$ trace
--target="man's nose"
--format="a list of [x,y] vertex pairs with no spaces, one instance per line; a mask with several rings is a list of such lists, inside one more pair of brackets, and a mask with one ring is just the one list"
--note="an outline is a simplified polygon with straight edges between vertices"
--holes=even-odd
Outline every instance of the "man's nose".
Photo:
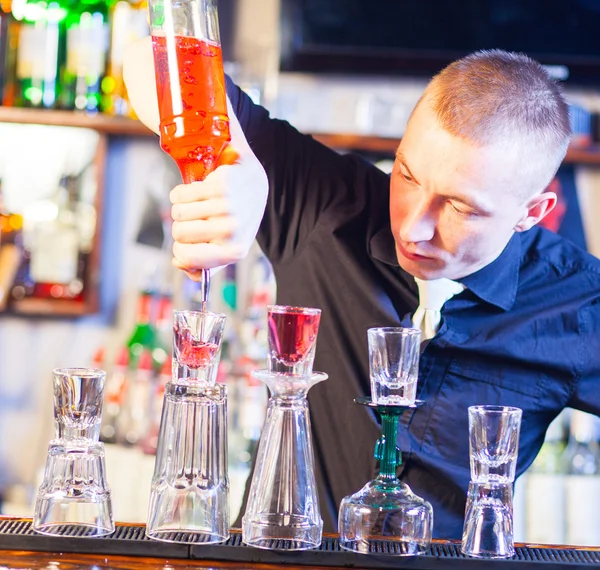
[[413,243],[425,241],[430,241],[435,235],[436,222],[435,217],[427,201],[424,199],[412,204],[400,226],[399,236],[403,243]]

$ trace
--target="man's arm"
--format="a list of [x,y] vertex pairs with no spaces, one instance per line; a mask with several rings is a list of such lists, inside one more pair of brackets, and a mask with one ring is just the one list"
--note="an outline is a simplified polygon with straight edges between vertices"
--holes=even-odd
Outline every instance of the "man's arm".
[[[266,110],[256,104],[227,78],[232,138],[231,144],[240,155],[239,163],[219,167],[203,181],[176,187],[172,192],[176,264],[186,270],[234,262],[236,255],[247,252],[249,235],[257,231],[266,199],[266,207],[257,237],[264,252],[273,262],[288,261],[301,251],[322,219],[330,212],[347,217],[364,210],[370,184],[368,172],[386,176],[356,156],[342,156],[306,135],[300,133],[286,122],[270,118]],[[157,133],[159,122],[151,44],[148,38],[129,46],[125,58],[124,74],[132,105],[142,121]],[[222,244],[235,237],[237,232],[244,234],[244,242],[238,251],[223,251]],[[224,211],[222,205],[211,202],[215,197],[226,198],[228,210]],[[266,184],[261,176],[263,167],[268,179],[268,199]]]
[[335,211],[335,217],[342,215],[342,211],[359,212],[365,208],[367,187],[365,171],[377,170],[357,156],[340,154],[316,141],[312,137],[299,132],[287,122],[271,118],[267,110],[253,102],[231,79],[227,77],[227,93],[251,149],[265,169],[269,182],[269,192],[264,216],[257,238],[265,254],[273,261],[287,261],[301,252],[322,219]]

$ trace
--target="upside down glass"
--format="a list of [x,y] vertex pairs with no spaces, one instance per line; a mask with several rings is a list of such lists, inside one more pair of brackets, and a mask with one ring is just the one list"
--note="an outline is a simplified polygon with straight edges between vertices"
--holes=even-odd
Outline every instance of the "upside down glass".
[[314,373],[303,377],[274,374],[264,370],[252,372],[254,377],[266,383],[270,391],[270,395],[265,422],[260,440],[245,513],[242,522],[242,536],[244,543],[259,548],[270,549],[280,547],[289,550],[301,550],[319,547],[321,542],[323,525],[320,513],[314,469],[314,458],[310,428],[309,410],[306,394],[313,385],[326,379],[327,375],[323,373]]
[[469,485],[466,507],[461,549],[464,554],[475,557],[484,558],[509,558],[515,554],[513,532],[513,496],[512,483],[505,484],[497,483],[477,483],[472,481]]
[[423,402],[414,403],[410,406],[379,405],[365,398],[355,402],[374,408],[381,416],[382,424],[382,436],[377,442],[375,448],[375,457],[380,463],[380,474],[354,494],[343,498],[340,504],[338,526],[340,545],[343,549],[365,554],[385,553],[401,556],[411,556],[425,553],[430,547],[433,524],[433,510],[430,503],[412,492],[409,486],[397,477],[396,470],[402,463],[401,451],[395,446],[400,416],[407,409]]
[[174,311],[174,336],[173,379],[166,384],[157,448],[146,531],[150,538],[167,542],[203,544],[223,542],[229,537],[229,483],[227,471],[227,395],[225,386],[214,383],[218,365],[225,316],[195,311]]
[[54,369],[53,376],[54,398],[54,417],[57,437],[50,442],[43,480],[38,490],[34,511],[33,529],[41,534],[62,535],[65,531],[65,525],[84,527],[85,531],[77,536],[100,536],[112,533],[114,529],[112,514],[111,493],[106,481],[104,453],[104,445],[98,441],[101,421],[103,391],[106,374],[103,370],[78,368]]

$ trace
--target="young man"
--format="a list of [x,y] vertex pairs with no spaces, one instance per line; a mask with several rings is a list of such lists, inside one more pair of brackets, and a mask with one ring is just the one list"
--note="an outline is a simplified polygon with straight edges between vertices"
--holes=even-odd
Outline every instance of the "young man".
[[[314,369],[327,372],[330,379],[311,390],[310,403],[318,485],[325,530],[335,531],[339,500],[361,488],[374,474],[373,445],[380,432],[374,416],[352,399],[370,393],[366,333],[368,327],[409,325],[420,300],[415,278],[429,283],[442,279],[454,280],[455,294],[444,304],[434,337],[422,344],[418,396],[426,405],[403,416],[397,442],[403,452],[402,479],[434,506],[434,536],[458,538],[462,531],[469,466],[467,407],[474,404],[511,405],[524,410],[517,473],[522,473],[535,458],[550,422],[565,406],[600,413],[600,262],[565,240],[535,226],[556,204],[556,196],[546,189],[565,154],[570,134],[567,107],[559,90],[539,64],[522,55],[494,51],[477,53],[452,64],[432,80],[412,115],[399,147],[391,177],[356,156],[337,154],[282,121],[273,120],[228,80],[228,95],[244,136],[233,116],[233,146],[242,150],[239,164],[221,167],[202,183],[177,186],[172,193],[176,263],[193,277],[198,269],[236,260],[244,250],[232,251],[231,239],[235,222],[254,230],[264,204],[264,179],[254,157],[260,161],[268,177],[268,197],[256,239],[275,268],[279,303],[322,308],[322,318]],[[150,127],[157,127],[149,50],[135,58],[137,77],[130,77],[128,86],[136,109]],[[150,69],[143,80],[142,68]]]

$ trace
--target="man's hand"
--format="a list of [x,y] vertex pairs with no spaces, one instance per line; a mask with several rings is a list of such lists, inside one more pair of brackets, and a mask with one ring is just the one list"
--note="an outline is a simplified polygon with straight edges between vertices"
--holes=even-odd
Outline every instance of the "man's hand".
[[[232,140],[230,146],[223,152],[217,169],[206,177],[204,181],[178,185],[171,192],[174,243],[173,247],[174,265],[182,269],[193,279],[199,279],[201,270],[225,265],[243,259],[247,254],[254,240],[264,212],[268,191],[268,182],[264,169],[250,148],[228,99],[228,110]],[[159,119],[151,44],[148,37],[129,46],[125,56],[124,75],[130,99],[136,113],[149,128],[158,133]]]

